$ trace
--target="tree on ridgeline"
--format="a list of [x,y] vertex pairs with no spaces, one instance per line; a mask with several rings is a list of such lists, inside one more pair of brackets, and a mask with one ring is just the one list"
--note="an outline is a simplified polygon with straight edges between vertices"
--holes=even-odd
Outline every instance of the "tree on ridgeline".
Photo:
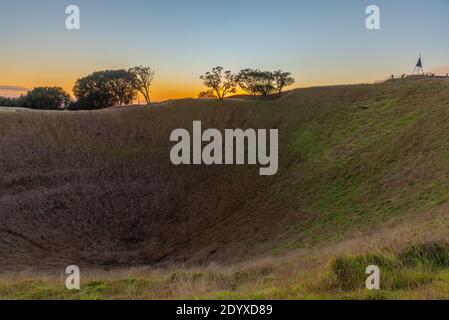
[[224,71],[223,72],[224,68],[220,66],[213,68],[211,72],[207,72],[199,78],[202,79],[206,87],[211,89],[219,100],[223,100],[228,94],[232,93],[236,93],[238,85],[237,79],[237,75],[234,74],[230,71]]
[[274,81],[274,85],[279,94],[281,94],[283,89],[286,87],[293,85],[295,83],[295,79],[292,77],[290,72],[284,72],[280,70],[273,72]]
[[132,81],[131,83],[135,90],[136,90],[142,94],[147,104],[150,104],[151,101],[150,96],[150,89],[155,73],[150,67],[137,66],[132,68],[128,70],[132,77]]
[[261,95],[265,97],[275,92],[281,94],[283,89],[287,86],[294,84],[295,80],[291,77],[291,73],[279,71],[274,72],[249,69],[245,69],[240,71],[238,75],[238,82],[240,87],[245,91],[252,95]]
[[18,102],[18,98],[12,98],[0,96],[0,107],[19,107]]
[[256,86],[258,81],[257,76],[257,70],[253,70],[248,68],[248,69],[241,70],[239,74],[238,73],[238,78],[237,80],[239,85],[243,90],[252,95],[257,95],[258,91],[257,93]]
[[59,110],[63,109],[68,106],[71,101],[71,96],[60,87],[37,87],[30,91],[25,95],[20,97],[16,100],[17,106],[21,107],[44,110]]
[[244,69],[239,73],[238,77],[238,81],[241,88],[249,93],[253,95],[259,94],[263,96],[267,96],[275,90],[274,83],[274,74],[268,71],[264,71],[249,69]]
[[133,84],[134,78],[132,74],[126,70],[108,70],[96,72],[88,76],[77,80],[72,91],[77,99],[77,109],[100,109],[110,107],[116,105],[127,105],[132,103],[137,97],[137,91]]

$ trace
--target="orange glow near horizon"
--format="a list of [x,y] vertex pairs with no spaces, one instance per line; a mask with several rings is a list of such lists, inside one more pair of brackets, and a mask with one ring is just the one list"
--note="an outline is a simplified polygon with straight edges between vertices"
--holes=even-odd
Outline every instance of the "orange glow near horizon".
[[[207,89],[202,85],[201,81],[197,81],[197,83],[191,82],[190,84],[182,83],[177,83],[175,84],[170,81],[162,79],[160,81],[156,78],[151,88],[151,96],[152,102],[157,102],[174,99],[190,98],[194,98],[198,97],[198,93]],[[58,81],[38,79],[34,80],[29,79],[28,81],[22,82],[16,77],[6,80],[5,77],[0,77],[0,96],[17,97],[22,94],[26,94],[28,90],[1,90],[1,86],[7,84],[27,88],[30,90],[36,87],[61,87],[73,97],[73,91],[72,93],[73,86],[76,80],[62,80]],[[141,103],[145,103],[144,98],[140,95],[136,102]],[[49,76],[49,78],[58,78]],[[240,91],[237,93],[244,93]]]
[[[45,78],[41,76],[36,77],[32,74],[23,75],[15,74],[4,74],[0,75],[0,96],[5,96],[16,97],[26,93],[26,91],[12,90],[1,90],[1,85],[12,85],[32,89],[36,87],[50,87],[54,86],[61,87],[73,97],[72,89],[76,79],[63,78],[61,75],[54,73],[52,74],[46,74]],[[172,81],[167,77],[161,77],[160,79],[156,76],[151,89],[151,96],[152,102],[157,102],[174,99],[191,98],[196,98],[200,92],[206,90],[201,80],[191,79],[181,79],[176,82]],[[302,87],[342,84],[357,83],[364,82],[361,78],[339,77],[339,79],[334,79],[331,81],[325,81],[315,78],[299,79],[295,85],[285,89],[287,90]],[[144,99],[140,95],[136,103],[145,103]],[[239,89],[236,94],[244,94],[243,90]]]
[[[61,87],[73,97],[73,91],[72,93],[73,86],[76,80],[62,79],[57,76],[48,76],[49,80],[41,79],[31,79],[26,76],[22,78],[27,80],[22,82],[17,75],[10,77],[4,74],[0,76],[0,96],[17,97],[23,94],[26,94],[28,90],[15,90],[1,89],[2,85],[14,86],[26,88],[30,90],[36,87]],[[152,101],[157,102],[173,99],[189,98],[193,98],[197,97],[200,91],[204,90],[200,83],[192,83],[188,85],[181,83],[175,85],[170,83],[169,81],[160,81],[156,78],[151,88],[151,97]],[[140,95],[137,102],[144,103],[144,99]]]
[[[27,92],[24,90],[9,90],[8,86],[14,86],[32,89],[36,87],[61,87],[66,91],[73,96],[72,88],[76,80],[90,74],[95,70],[108,69],[103,67],[84,69],[73,67],[58,69],[55,65],[51,66],[47,64],[39,65],[17,66],[17,70],[10,65],[0,73],[0,96],[16,97]],[[151,96],[152,102],[159,102],[172,99],[193,98],[197,98],[200,91],[206,90],[198,75],[190,76],[186,74],[181,75],[172,73],[160,74],[156,71],[156,76],[151,89]],[[347,74],[343,73],[337,68],[334,69],[330,68],[325,71],[320,73],[314,72],[295,72],[301,76],[296,76],[296,85],[286,88],[286,90],[297,88],[331,85],[353,84],[360,83],[370,83],[387,78],[389,75],[378,72],[372,72],[370,73],[360,69]],[[136,103],[145,103],[143,97],[139,97]],[[449,72],[449,66],[438,70],[439,71],[443,70]],[[242,94],[244,93],[240,88],[236,94]],[[41,70],[47,70],[45,73]]]

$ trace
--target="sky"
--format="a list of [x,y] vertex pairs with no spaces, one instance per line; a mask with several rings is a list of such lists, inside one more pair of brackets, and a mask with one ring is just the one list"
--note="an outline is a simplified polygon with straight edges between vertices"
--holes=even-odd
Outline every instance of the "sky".
[[[174,98],[194,97],[205,88],[198,76],[219,65],[235,72],[245,68],[289,71],[296,79],[295,87],[372,82],[384,79],[392,74],[411,73],[418,57],[422,52],[425,71],[449,73],[449,0],[230,0],[0,0],[0,95],[14,96],[36,86],[60,86],[70,92],[77,79],[99,70],[128,68],[137,65],[151,66],[157,73],[152,89],[152,98],[158,101]],[[67,30],[65,25],[66,15],[65,10],[68,5],[77,5],[80,9],[81,30]],[[367,5],[377,5],[380,9],[380,30],[373,31],[366,28],[365,21],[368,16],[365,12]]]

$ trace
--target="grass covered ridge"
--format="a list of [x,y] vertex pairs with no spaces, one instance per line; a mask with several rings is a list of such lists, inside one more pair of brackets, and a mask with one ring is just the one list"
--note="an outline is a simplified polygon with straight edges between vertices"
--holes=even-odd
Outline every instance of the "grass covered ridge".
[[[371,295],[359,287],[360,274],[354,270],[372,258],[385,267],[386,297],[438,297],[447,295],[446,269],[413,262],[420,253],[414,246],[449,239],[449,80],[404,79],[381,84],[327,87],[294,90],[273,101],[230,99],[223,102],[191,100],[172,101],[152,107],[137,107],[88,112],[0,111],[0,193],[0,244],[1,296],[9,297],[20,291],[24,297],[93,298],[147,297],[152,298],[189,297],[193,298],[222,297],[251,298],[365,297]],[[271,177],[258,176],[258,166],[173,166],[169,159],[171,131],[177,128],[191,128],[193,120],[201,120],[203,128],[278,128],[280,141],[278,174]],[[52,278],[72,263],[86,270],[115,270],[108,277],[94,273],[85,277],[83,292],[65,293],[61,280]],[[30,270],[52,270],[53,276],[25,280],[9,275]],[[414,248],[413,259],[405,259],[407,248]],[[145,266],[140,278],[134,266]],[[282,258],[298,253],[302,259]],[[390,246],[395,249],[385,252],[377,249]],[[134,270],[136,274],[122,275],[127,270]],[[393,277],[398,268],[405,273]],[[328,250],[339,247],[338,254]],[[319,277],[315,270],[327,276]],[[374,245],[367,243],[376,238]]]

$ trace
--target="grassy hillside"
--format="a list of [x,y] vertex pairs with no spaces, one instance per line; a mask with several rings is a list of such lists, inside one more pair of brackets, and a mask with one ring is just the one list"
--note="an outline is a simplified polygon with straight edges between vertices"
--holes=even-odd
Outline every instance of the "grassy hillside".
[[[405,79],[381,84],[314,88],[291,91],[276,101],[230,100],[222,103],[196,100],[173,101],[153,107],[134,107],[91,112],[66,112],[0,111],[0,263],[1,271],[63,270],[68,263],[91,269],[129,268],[140,265],[171,268],[175,265],[212,265],[213,274],[224,278],[212,280],[203,275],[188,281],[209,285],[187,293],[172,292],[173,296],[240,297],[295,297],[302,289],[312,296],[319,296],[313,288],[330,293],[345,289],[346,278],[337,287],[332,287],[339,272],[331,262],[336,256],[356,255],[356,260],[372,251],[395,257],[416,245],[448,239],[449,157],[449,80]],[[280,170],[274,177],[260,177],[255,166],[175,167],[169,162],[170,132],[177,128],[191,128],[193,120],[202,120],[204,128],[278,128],[280,137]],[[173,279],[180,271],[168,271],[162,275],[151,274],[152,285],[182,286],[184,277]],[[315,282],[306,289],[296,287],[305,285],[308,269],[317,270],[317,265],[324,270],[326,286]],[[24,283],[21,277],[0,287],[0,295],[7,296],[12,287],[24,285],[30,293],[37,283]],[[100,297],[121,297],[111,286],[120,286],[110,279]],[[130,287],[146,288],[138,278]],[[256,267],[238,262],[263,261]],[[448,276],[444,266],[438,269],[444,279]],[[405,294],[410,287],[395,288]],[[426,285],[438,280],[432,279],[418,284]],[[234,280],[242,271],[244,280]],[[297,255],[288,259],[284,256],[293,252]],[[359,289],[349,285],[353,293]],[[412,266],[415,273],[422,269]],[[227,266],[213,269],[218,264]],[[286,284],[273,286],[273,282]]]

